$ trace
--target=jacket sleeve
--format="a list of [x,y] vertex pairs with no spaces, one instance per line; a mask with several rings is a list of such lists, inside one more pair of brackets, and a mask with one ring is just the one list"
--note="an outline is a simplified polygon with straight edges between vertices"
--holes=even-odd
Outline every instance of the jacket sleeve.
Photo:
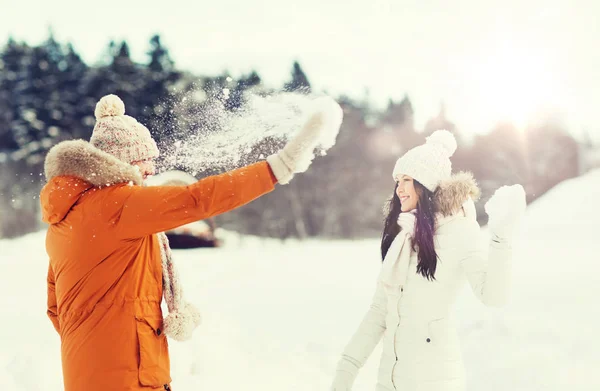
[[337,366],[336,376],[332,390],[341,390],[350,389],[354,379],[380,341],[386,328],[387,304],[387,297],[383,285],[379,281],[370,307],[351,339],[345,348]]
[[158,186],[154,187],[122,186],[118,191],[125,192],[118,215],[115,219],[117,236],[123,239],[136,238],[168,230],[196,221],[208,218],[240,207],[273,190],[277,182],[267,162],[261,162],[238,169],[219,175],[208,177],[188,186]]
[[60,326],[58,318],[57,307],[57,303],[55,291],[55,278],[53,270],[50,264],[48,268],[47,281],[47,314],[57,332],[58,332],[60,336]]
[[[474,221],[469,230],[472,235],[467,234],[463,236],[466,250],[462,259],[461,264],[474,294],[484,304],[491,307],[498,307],[502,306],[507,302],[510,282],[510,273],[512,253],[511,243],[507,240],[499,238],[493,234],[489,241],[487,253],[481,246],[481,234],[478,223]],[[475,235],[476,239],[472,236]]]

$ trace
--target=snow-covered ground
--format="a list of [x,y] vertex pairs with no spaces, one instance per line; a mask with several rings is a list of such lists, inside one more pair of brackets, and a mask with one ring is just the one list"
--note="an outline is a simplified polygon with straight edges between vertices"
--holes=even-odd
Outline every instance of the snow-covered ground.
[[[203,324],[196,332],[193,340],[185,343],[171,342],[173,389],[178,390],[328,390],[338,356],[369,305],[379,265],[377,240],[285,242],[231,237],[226,247],[218,249],[184,250],[174,252],[187,295],[203,312]],[[600,293],[600,243],[597,239],[600,208],[596,199],[600,192],[600,169],[584,176],[561,184],[530,206],[515,252],[511,301],[505,309],[495,310],[483,307],[466,287],[457,308],[470,391],[600,390],[600,314],[598,303]],[[44,251],[44,232],[9,241],[0,241],[0,314],[0,389],[61,391],[59,339],[45,314],[47,260]],[[380,350],[379,346],[357,379],[355,390],[373,389]]]

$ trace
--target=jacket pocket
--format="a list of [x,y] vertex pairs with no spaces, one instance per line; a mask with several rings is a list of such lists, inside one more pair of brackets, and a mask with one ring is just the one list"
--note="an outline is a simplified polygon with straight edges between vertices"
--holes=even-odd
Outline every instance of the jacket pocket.
[[139,380],[142,385],[154,387],[163,387],[171,382],[170,373],[170,361],[168,353],[168,343],[166,337],[162,331],[162,321],[161,317],[145,316],[136,316],[136,324],[139,347]]
[[442,344],[447,342],[448,338],[448,328],[449,326],[446,318],[441,318],[439,319],[435,319],[429,322],[428,323],[428,338],[427,342],[440,343]]
[[456,359],[460,358],[460,344],[454,328],[454,324],[446,318],[442,318],[440,319],[436,319],[428,323],[428,335],[426,340],[427,344],[430,344],[434,349],[443,354],[443,357],[438,358],[452,359]]

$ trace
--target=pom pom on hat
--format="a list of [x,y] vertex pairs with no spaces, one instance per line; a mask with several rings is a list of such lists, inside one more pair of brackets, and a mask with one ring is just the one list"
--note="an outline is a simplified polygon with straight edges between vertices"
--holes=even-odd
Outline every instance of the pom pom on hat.
[[401,157],[397,161],[393,171],[393,176],[396,181],[402,175],[407,175],[416,180],[432,192],[436,190],[440,182],[451,177],[451,163],[450,158],[457,149],[457,144],[455,138],[452,133],[446,130],[437,130],[426,138],[426,143],[415,147],[408,151]]
[[122,100],[118,96],[111,94],[112,95],[107,95],[100,99],[100,100],[96,105],[95,112],[95,116],[97,120],[102,118],[107,117],[121,116],[125,114],[125,106]]
[[111,94],[101,98],[96,105],[95,111],[96,123],[94,127],[90,141],[93,146],[116,157],[120,160],[126,163],[132,163],[155,158],[159,156],[159,150],[148,129],[132,117],[125,115],[125,106],[122,100],[118,96]]
[[430,135],[426,139],[426,143],[434,147],[440,148],[445,154],[448,158],[452,156],[457,149],[457,145],[456,140],[452,133],[446,130],[437,130]]

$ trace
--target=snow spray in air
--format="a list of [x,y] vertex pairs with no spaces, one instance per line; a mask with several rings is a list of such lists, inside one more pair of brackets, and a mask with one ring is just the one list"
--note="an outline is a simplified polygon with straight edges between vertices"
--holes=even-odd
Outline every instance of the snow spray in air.
[[[318,95],[294,92],[278,92],[264,96],[248,91],[243,96],[244,103],[239,109],[231,110],[226,109],[227,90],[223,100],[215,99],[199,103],[203,109],[184,111],[178,105],[185,105],[187,100],[191,98],[194,92],[188,94],[175,103],[176,120],[179,133],[185,135],[176,141],[161,143],[160,147],[163,157],[160,170],[182,167],[193,175],[214,170],[228,170],[265,159],[269,154],[277,152],[286,142],[298,132],[314,108]],[[336,140],[324,140],[315,152],[323,156]],[[190,125],[195,123],[201,123],[193,129]],[[190,130],[180,128],[184,126],[190,126]]]

